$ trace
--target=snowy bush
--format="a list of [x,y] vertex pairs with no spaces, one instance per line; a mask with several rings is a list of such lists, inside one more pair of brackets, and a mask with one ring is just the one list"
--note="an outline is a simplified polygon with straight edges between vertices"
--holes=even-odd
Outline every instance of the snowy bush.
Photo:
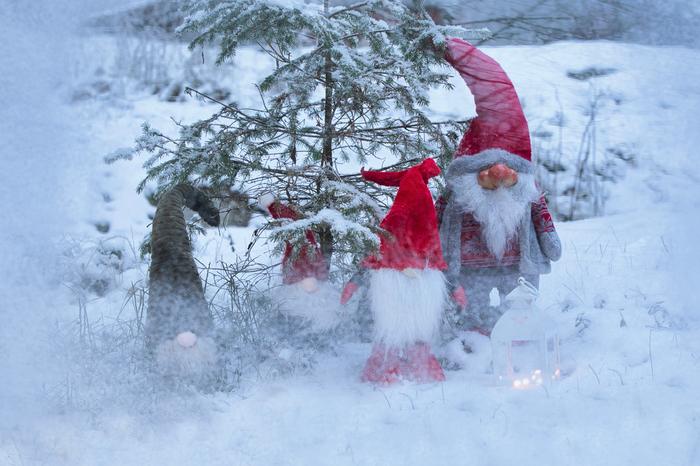
[[63,250],[61,261],[63,283],[71,289],[86,296],[92,295],[103,296],[113,289],[124,271],[135,266],[133,255],[133,250],[126,240],[122,238],[113,237],[108,239],[91,241],[72,239],[67,240]]

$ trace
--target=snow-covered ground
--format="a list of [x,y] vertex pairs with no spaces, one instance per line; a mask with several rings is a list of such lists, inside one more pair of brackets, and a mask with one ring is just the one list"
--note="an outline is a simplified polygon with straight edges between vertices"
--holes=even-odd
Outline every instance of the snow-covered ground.
[[[179,464],[304,465],[548,464],[595,465],[700,465],[700,321],[695,296],[700,278],[696,268],[700,169],[694,159],[700,143],[697,116],[700,105],[700,51],[677,48],[659,48],[599,42],[554,44],[542,47],[507,47],[487,49],[511,75],[524,103],[532,132],[553,133],[535,144],[555,147],[560,129],[563,164],[573,165],[588,117],[589,101],[597,90],[606,93],[597,118],[597,143],[601,148],[622,147],[634,155],[634,161],[610,165],[620,175],[604,187],[610,194],[602,217],[558,224],[565,255],[543,279],[540,304],[559,324],[565,379],[547,389],[522,392],[495,386],[488,372],[490,352],[486,338],[469,335],[475,352],[462,357],[463,368],[447,372],[446,383],[382,388],[360,383],[359,374],[370,349],[368,344],[348,342],[332,353],[321,353],[312,371],[267,377],[245,374],[235,392],[160,398],[143,392],[124,402],[124,387],[101,387],[100,406],[81,403],[81,379],[72,380],[75,366],[61,362],[65,342],[53,342],[51,324],[25,334],[39,340],[28,359],[10,350],[9,384],[23,387],[16,390],[0,389],[0,408],[9,414],[0,423],[0,465],[48,464],[53,465]],[[93,276],[106,268],[80,252],[104,240],[137,245],[148,228],[151,205],[133,190],[143,175],[138,160],[107,166],[100,161],[109,152],[131,144],[144,120],[161,129],[173,128],[170,117],[187,121],[210,114],[215,107],[194,101],[168,103],[142,92],[58,105],[71,119],[72,138],[62,146],[83,154],[84,171],[79,181],[60,177],[63,198],[82,199],[58,244],[75,243],[81,270],[65,259],[61,282],[81,273]],[[29,310],[20,316],[19,293],[29,293],[25,277],[9,307],[16,315],[2,335],[11,344],[27,326],[20,317],[36,322],[41,314],[59,329],[79,317],[77,295],[54,283],[36,288]],[[83,302],[90,321],[110,320],[119,315],[129,286],[144,278],[145,268],[133,254],[107,278],[116,280],[105,296],[88,295]],[[198,256],[212,262],[231,255],[226,235],[231,234],[237,250],[244,251],[253,229],[212,231],[198,242]],[[465,86],[456,80],[454,91],[434,93],[433,110],[446,118],[471,115],[474,108]],[[244,50],[233,91],[243,99],[263,66]],[[590,68],[615,70],[606,75],[583,81],[566,76]],[[26,239],[3,236],[2,248],[24,244]],[[99,234],[94,224],[109,224],[109,233]],[[6,203],[12,193],[2,191]],[[36,180],[48,182],[49,173]]]

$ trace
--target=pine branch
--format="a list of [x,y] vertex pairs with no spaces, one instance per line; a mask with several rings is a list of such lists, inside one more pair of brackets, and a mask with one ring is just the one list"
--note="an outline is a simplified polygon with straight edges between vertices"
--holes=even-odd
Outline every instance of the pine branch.
[[346,7],[331,13],[327,16],[329,19],[351,11],[358,10],[363,7],[368,5],[369,3],[368,1],[364,1]]

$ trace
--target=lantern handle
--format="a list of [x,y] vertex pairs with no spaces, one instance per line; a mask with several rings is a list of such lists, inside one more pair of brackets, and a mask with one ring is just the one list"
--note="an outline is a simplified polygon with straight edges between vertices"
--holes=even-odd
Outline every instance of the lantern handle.
[[535,297],[539,297],[539,291],[534,285],[529,282],[523,277],[519,277],[518,280],[518,284],[523,287]]

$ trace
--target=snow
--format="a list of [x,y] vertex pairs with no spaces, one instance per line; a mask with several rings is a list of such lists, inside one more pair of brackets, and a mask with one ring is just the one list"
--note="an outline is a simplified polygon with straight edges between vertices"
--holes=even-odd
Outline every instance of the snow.
[[[1,190],[6,219],[0,236],[2,285],[1,373],[6,381],[0,386],[0,464],[99,465],[135,464],[286,465],[565,464],[594,465],[656,464],[686,466],[700,464],[700,316],[697,311],[698,217],[700,171],[694,158],[700,143],[696,114],[700,104],[700,51],[599,42],[487,49],[511,74],[533,130],[559,131],[553,116],[564,109],[563,145],[565,157],[574,158],[587,117],[585,113],[592,86],[613,97],[602,107],[598,124],[599,147],[629,145],[637,158],[608,189],[605,216],[557,224],[565,253],[550,274],[542,277],[539,305],[558,324],[562,341],[563,380],[546,389],[521,392],[497,386],[488,372],[490,353],[486,337],[469,333],[460,336],[474,351],[463,353],[457,339],[439,350],[456,363],[443,384],[376,387],[359,382],[359,374],[370,351],[370,343],[352,342],[318,354],[312,369],[273,376],[249,370],[232,393],[151,395],[130,384],[126,360],[108,366],[125,377],[118,386],[103,386],[98,396],[83,384],[70,360],[64,334],[55,332],[77,318],[80,301],[93,322],[116,320],[123,309],[125,290],[146,277],[136,249],[149,225],[153,207],[133,190],[143,175],[138,159],[103,165],[102,158],[135,140],[143,120],[162,130],[176,131],[170,117],[184,121],[209,116],[216,108],[193,100],[170,103],[144,93],[131,93],[112,99],[73,102],[54,94],[53,74],[61,74],[61,55],[49,50],[32,57],[33,41],[45,42],[50,32],[29,31],[0,64],[18,75],[10,88],[0,123],[4,140]],[[106,280],[105,295],[87,294],[82,302],[61,284],[66,263],[93,277],[96,253],[117,240],[134,248]],[[256,217],[249,228],[212,230],[195,241],[195,255],[206,264],[242,255],[262,220]],[[455,75],[455,90],[431,92],[433,113],[448,119],[474,114],[466,88]],[[243,104],[256,96],[250,84],[268,65],[250,50],[241,50],[233,93]],[[616,69],[614,73],[582,82],[566,74],[591,67]],[[327,328],[352,312],[324,306],[320,328]],[[37,93],[21,92],[37,61],[44,64]],[[354,228],[329,210],[318,214],[342,230]],[[270,247],[258,242],[254,253],[275,262]],[[93,228],[97,220],[108,222],[110,231],[103,235]],[[284,347],[278,352],[281,359],[294,359],[296,350]],[[74,255],[58,260],[75,243]],[[323,290],[323,299],[338,291]]]
[[356,233],[364,236],[369,241],[378,242],[379,240],[372,231],[358,223],[350,221],[343,216],[340,212],[334,209],[324,208],[317,213],[310,217],[286,224],[276,228],[273,232],[284,232],[299,229],[305,230],[309,227],[323,223],[330,225],[332,231],[341,234]]
[[350,184],[332,181],[327,181],[326,186],[339,191],[345,191],[352,195],[352,199],[350,201],[350,205],[354,207],[360,207],[364,205],[368,206],[373,211],[377,218],[381,218],[384,213],[377,204],[376,201],[366,194],[361,192],[351,185]]
[[42,384],[54,380],[60,364],[52,355],[53,347],[44,336],[55,319],[64,317],[59,303],[65,292],[53,288],[57,278],[51,273],[58,265],[61,247],[57,243],[67,232],[63,229],[83,213],[84,203],[71,199],[73,195],[84,196],[85,180],[75,169],[82,160],[72,152],[72,141],[77,125],[73,123],[74,112],[59,105],[60,96],[56,89],[56,75],[67,70],[58,52],[72,43],[69,35],[50,24],[53,11],[46,11],[46,23],[37,15],[40,5],[21,10],[26,15],[21,22],[17,5],[1,5],[0,10],[0,124],[0,159],[4,163],[0,175],[0,197],[3,207],[3,219],[0,231],[0,317],[0,372],[4,381],[0,386],[0,431],[20,419],[40,415],[47,405],[45,397],[41,396]]

